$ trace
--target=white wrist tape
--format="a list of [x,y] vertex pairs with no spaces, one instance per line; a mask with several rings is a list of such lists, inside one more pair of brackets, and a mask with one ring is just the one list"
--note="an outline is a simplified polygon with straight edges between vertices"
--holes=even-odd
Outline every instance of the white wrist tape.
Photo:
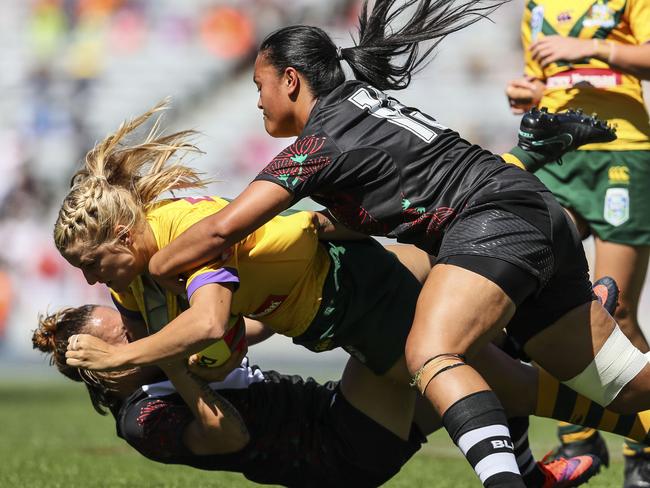
[[567,386],[604,407],[610,404],[620,392],[648,363],[649,359],[635,347],[623,333],[617,325],[593,360],[583,371],[573,378],[563,382]]

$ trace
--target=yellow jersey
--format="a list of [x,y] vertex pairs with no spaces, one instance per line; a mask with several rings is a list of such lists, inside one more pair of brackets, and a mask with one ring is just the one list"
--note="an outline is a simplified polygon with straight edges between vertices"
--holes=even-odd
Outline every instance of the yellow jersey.
[[[291,215],[276,217],[225,252],[218,261],[211,262],[186,274],[186,296],[177,296],[164,291],[146,274],[137,277],[126,292],[112,292],[114,301],[122,314],[141,318],[147,323],[150,333],[160,329],[186,308],[189,298],[202,286],[212,283],[235,283],[235,288],[231,308],[231,324],[243,316],[262,321],[276,332],[292,337],[300,335],[307,329],[320,307],[323,286],[330,266],[330,261],[326,251],[319,243],[311,212],[296,212]],[[152,230],[159,249],[167,245],[193,224],[225,207],[229,202],[217,197],[188,198],[159,201],[146,212],[146,219]]]
[[580,150],[650,150],[650,123],[643,99],[640,80],[631,75],[618,72],[604,62],[589,58],[573,62],[555,62],[543,68],[531,57],[528,47],[542,36],[558,35],[583,39],[601,39],[624,45],[639,45],[650,41],[650,0],[540,0],[529,0],[522,21],[522,39],[525,55],[525,73],[546,82],[546,89],[539,106],[547,106],[551,112],[573,108],[581,108],[588,113],[597,112],[600,117],[616,125],[618,139],[611,143],[586,145]]

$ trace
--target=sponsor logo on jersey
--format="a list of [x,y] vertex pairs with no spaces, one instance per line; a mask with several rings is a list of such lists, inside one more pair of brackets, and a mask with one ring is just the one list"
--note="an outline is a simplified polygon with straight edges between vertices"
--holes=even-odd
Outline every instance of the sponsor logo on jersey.
[[629,220],[630,200],[628,188],[610,188],[606,191],[604,206],[604,218],[606,222],[616,227],[621,225]]
[[599,0],[597,4],[593,5],[583,22],[584,27],[601,27],[610,29],[615,27],[614,10],[604,3],[603,0]]
[[609,184],[629,184],[630,180],[629,169],[627,166],[613,166],[609,168],[608,173]]
[[566,23],[572,20],[572,17],[570,11],[566,11],[559,13],[556,18],[559,24]]
[[269,315],[273,312],[283,303],[287,296],[270,295],[253,313],[248,314],[248,317],[255,319]]
[[622,83],[622,74],[609,69],[591,68],[580,68],[562,72],[547,79],[547,88],[568,88],[576,86],[583,86],[587,85],[592,87],[605,89],[623,84]]

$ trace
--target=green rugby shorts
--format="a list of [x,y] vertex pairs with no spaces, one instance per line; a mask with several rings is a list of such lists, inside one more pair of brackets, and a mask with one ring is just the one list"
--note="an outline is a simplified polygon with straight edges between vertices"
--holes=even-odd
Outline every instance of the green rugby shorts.
[[589,225],[594,235],[603,240],[633,246],[650,246],[650,151],[575,151],[562,157],[563,164],[548,164],[534,174],[549,188],[564,207],[576,211]]

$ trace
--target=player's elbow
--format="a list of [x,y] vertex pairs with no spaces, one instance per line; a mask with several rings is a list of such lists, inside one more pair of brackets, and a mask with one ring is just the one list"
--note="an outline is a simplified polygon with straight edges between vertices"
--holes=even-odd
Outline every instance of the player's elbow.
[[203,340],[217,341],[222,339],[224,336],[226,327],[224,321],[216,317],[212,316],[203,317],[199,325],[200,329],[200,333]]
[[229,246],[246,237],[247,233],[241,228],[241,224],[235,218],[231,218],[228,214],[224,215],[218,213],[205,219],[205,238],[207,243],[211,249],[221,249],[225,246]]

